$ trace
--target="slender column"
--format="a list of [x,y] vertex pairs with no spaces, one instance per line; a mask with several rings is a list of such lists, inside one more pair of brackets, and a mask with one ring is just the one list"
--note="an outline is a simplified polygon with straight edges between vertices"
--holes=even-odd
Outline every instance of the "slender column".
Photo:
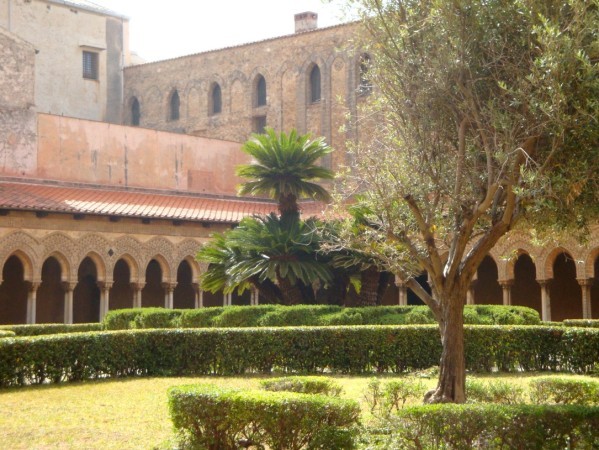
[[174,290],[177,284],[175,281],[175,283],[169,282],[165,282],[161,284],[165,290],[165,308],[172,309],[173,309],[174,305]]
[[29,324],[36,324],[36,300],[37,290],[41,283],[39,282],[31,282],[29,286],[27,302],[26,323]]
[[400,277],[395,276],[395,284],[398,288],[398,304],[399,306],[403,306],[407,305],[407,288],[405,282],[399,278]]
[[551,280],[537,280],[541,288],[542,313],[542,321],[551,321],[551,312],[550,295],[549,284]]
[[254,287],[252,287],[251,290],[251,305],[255,305],[254,306],[259,304],[259,290]]
[[134,290],[134,294],[133,305],[134,308],[141,308],[142,306],[142,291],[145,285],[145,283],[131,283],[132,286]]
[[584,319],[592,319],[591,306],[591,288],[593,284],[594,279],[579,279],[577,280],[581,287],[582,293],[582,314]]
[[105,282],[99,281],[97,284],[100,290],[101,295],[100,300],[100,309],[99,320],[102,321],[109,310],[109,302],[110,290],[113,284],[112,282]]
[[232,294],[230,293],[226,294],[224,294],[224,306],[231,306],[232,304]]
[[503,305],[505,306],[509,306],[512,304],[511,293],[511,289],[515,281],[511,280],[504,280],[499,282],[502,288],[503,296]]
[[73,292],[77,284],[76,282],[63,282],[63,286],[65,291],[64,304],[64,324],[73,324]]
[[192,286],[194,290],[195,296],[195,300],[194,305],[195,309],[203,307],[203,292],[200,288],[198,283],[192,283]]

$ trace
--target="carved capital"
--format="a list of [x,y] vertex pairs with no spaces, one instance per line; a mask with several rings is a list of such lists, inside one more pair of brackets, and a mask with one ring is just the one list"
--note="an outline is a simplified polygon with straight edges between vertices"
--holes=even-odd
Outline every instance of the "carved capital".
[[589,278],[587,279],[577,279],[578,282],[581,287],[589,287],[593,285],[594,284],[594,280],[593,278]]

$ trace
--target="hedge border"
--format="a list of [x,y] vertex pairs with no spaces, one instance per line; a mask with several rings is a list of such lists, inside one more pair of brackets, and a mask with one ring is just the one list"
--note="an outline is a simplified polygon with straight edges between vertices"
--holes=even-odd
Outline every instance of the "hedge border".
[[[247,373],[271,373],[275,371],[300,374],[329,372],[358,374],[391,372],[399,373],[438,365],[441,349],[438,328],[434,326],[415,325],[411,326],[381,326],[209,329],[150,330],[77,333],[42,336],[6,338],[0,340],[0,386],[7,386],[113,377],[157,375],[231,375]],[[599,330],[587,328],[527,326],[465,326],[466,367],[471,371],[510,370],[540,371],[547,370],[586,373],[595,370],[599,363]]]
[[103,323],[68,324],[63,324],[52,323],[48,324],[32,324],[10,325],[0,325],[0,331],[11,331],[17,336],[33,336],[55,334],[75,333],[95,331],[103,331],[104,327]]

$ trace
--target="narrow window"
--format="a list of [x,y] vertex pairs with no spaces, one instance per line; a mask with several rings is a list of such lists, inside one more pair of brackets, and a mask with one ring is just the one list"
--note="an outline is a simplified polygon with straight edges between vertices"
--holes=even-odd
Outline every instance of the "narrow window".
[[174,121],[179,120],[180,116],[180,101],[179,96],[177,90],[175,90],[171,96],[170,103],[170,120]]
[[315,64],[310,73],[310,100],[313,104],[321,100],[321,75],[319,67]]
[[131,103],[131,125],[135,126],[139,126],[140,124],[140,105],[138,99],[134,96]]
[[359,80],[358,93],[361,95],[365,95],[369,94],[372,90],[372,83],[369,74],[371,66],[371,60],[369,55],[364,54],[360,57],[359,72]]
[[257,116],[253,118],[253,129],[255,133],[262,134],[265,132],[266,122],[266,116]]
[[94,80],[98,80],[98,53],[94,52],[87,51],[83,51],[82,56],[82,69],[83,78],[88,79]]
[[222,112],[222,98],[221,89],[218,83],[215,83],[212,90],[211,96],[212,104],[211,113],[214,114],[218,114]]
[[257,107],[261,106],[265,106],[267,103],[266,86],[266,82],[263,76],[259,74],[256,84],[256,105]]

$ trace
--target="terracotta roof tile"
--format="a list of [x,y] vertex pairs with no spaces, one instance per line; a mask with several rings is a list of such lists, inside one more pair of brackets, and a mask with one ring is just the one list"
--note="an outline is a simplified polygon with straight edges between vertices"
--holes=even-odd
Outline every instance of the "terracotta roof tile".
[[[276,203],[263,200],[206,197],[200,194],[184,193],[171,193],[139,190],[135,191],[96,187],[10,182],[0,181],[0,209],[32,210],[64,213],[101,215],[209,222],[236,223],[245,217],[257,214],[264,215],[277,210]],[[303,216],[321,215],[324,208],[323,204],[311,202],[301,204]]]

